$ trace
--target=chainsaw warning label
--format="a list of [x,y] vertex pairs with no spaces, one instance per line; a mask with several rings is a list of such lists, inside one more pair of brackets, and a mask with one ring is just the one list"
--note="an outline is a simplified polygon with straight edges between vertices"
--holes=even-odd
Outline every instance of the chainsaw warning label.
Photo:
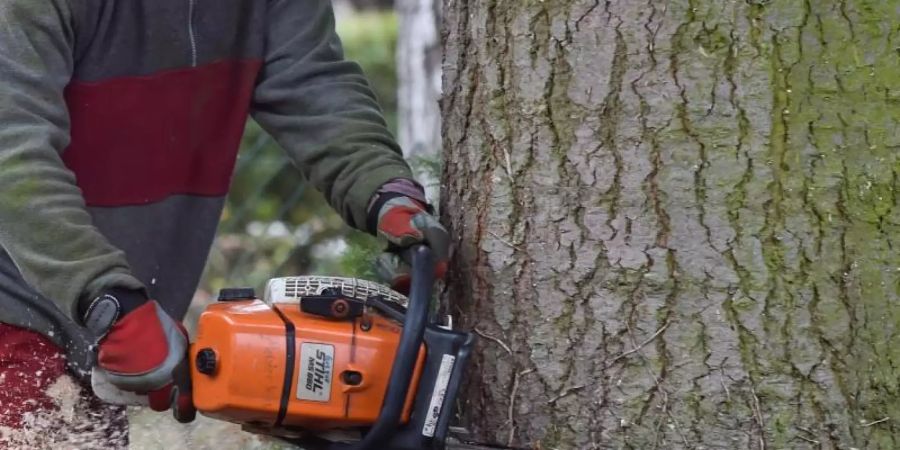
[[441,365],[436,380],[428,412],[422,431],[422,435],[428,437],[434,437],[438,420],[439,420],[441,412],[446,395],[447,388],[451,377],[456,358],[448,354],[444,354],[442,360]]
[[330,398],[334,361],[334,347],[330,345],[310,343],[301,344],[300,361],[301,368],[297,391],[297,399],[320,402],[328,402]]

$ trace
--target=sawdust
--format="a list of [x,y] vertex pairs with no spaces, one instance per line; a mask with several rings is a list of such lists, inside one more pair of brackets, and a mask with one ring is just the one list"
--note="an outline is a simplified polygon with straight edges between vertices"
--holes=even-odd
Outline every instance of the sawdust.
[[128,410],[130,426],[131,449],[140,450],[184,449],[197,450],[284,450],[297,448],[267,437],[243,432],[238,425],[199,416],[195,422],[186,425],[177,423],[168,413],[158,413],[146,408],[135,407]]
[[24,414],[23,419],[23,428],[17,429],[0,426],[0,447],[11,449],[78,449],[82,450],[105,449],[125,449],[127,440],[127,427],[125,423],[124,409],[120,407],[102,405],[85,394],[82,388],[75,383],[69,376],[62,376],[47,388],[46,394],[54,402],[56,409]]
[[54,383],[49,386],[45,392],[47,396],[51,398],[59,409],[58,413],[59,417],[66,423],[72,423],[75,419],[75,409],[80,399],[81,389],[69,376],[64,376],[57,379]]
[[126,409],[121,407],[104,405],[93,399],[70,376],[62,376],[49,386],[45,393],[55,404],[56,410],[25,414],[23,421],[23,429],[16,429],[0,426],[0,448],[15,450],[71,449],[76,450],[124,449],[141,450],[183,449],[188,450],[271,450],[289,449],[294,447],[266,437],[243,432],[238,425],[199,416],[194,423],[186,425],[176,423],[169,413],[158,413],[146,408],[134,407]]

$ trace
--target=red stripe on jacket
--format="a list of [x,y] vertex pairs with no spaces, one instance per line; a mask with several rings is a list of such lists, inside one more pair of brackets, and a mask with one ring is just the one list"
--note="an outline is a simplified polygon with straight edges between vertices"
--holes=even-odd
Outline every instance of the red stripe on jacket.
[[119,78],[93,83],[73,81],[67,88],[65,94],[71,118],[71,143],[63,155],[64,162],[75,174],[87,204],[93,206],[116,206],[152,203],[175,194],[223,196],[228,190],[255,83],[261,64],[260,60],[219,61],[200,67],[168,71],[148,76]]

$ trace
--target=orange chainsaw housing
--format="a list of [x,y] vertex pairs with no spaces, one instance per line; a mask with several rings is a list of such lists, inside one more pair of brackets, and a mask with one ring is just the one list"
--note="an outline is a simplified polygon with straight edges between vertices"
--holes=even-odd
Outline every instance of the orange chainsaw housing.
[[[270,305],[258,300],[241,300],[211,304],[200,317],[196,339],[190,349],[193,401],[197,410],[210,417],[258,427],[295,427],[312,430],[322,430],[372,425],[380,414],[401,331],[400,325],[377,314],[371,314],[351,320],[336,320],[302,312],[298,303],[279,303]],[[408,422],[425,355],[424,345],[420,352],[400,423]],[[202,351],[204,364],[198,368],[198,355]]]

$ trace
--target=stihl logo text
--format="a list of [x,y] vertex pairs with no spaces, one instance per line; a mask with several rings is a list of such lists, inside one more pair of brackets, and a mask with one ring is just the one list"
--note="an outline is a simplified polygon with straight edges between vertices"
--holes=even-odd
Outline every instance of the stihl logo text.
[[309,368],[306,383],[306,388],[314,392],[323,390],[330,375],[331,371],[331,358],[322,350],[316,352],[315,356],[308,359]]
[[326,344],[302,343],[300,362],[301,368],[297,392],[297,397],[302,400],[325,402],[329,401],[332,383],[334,360],[334,347]]

